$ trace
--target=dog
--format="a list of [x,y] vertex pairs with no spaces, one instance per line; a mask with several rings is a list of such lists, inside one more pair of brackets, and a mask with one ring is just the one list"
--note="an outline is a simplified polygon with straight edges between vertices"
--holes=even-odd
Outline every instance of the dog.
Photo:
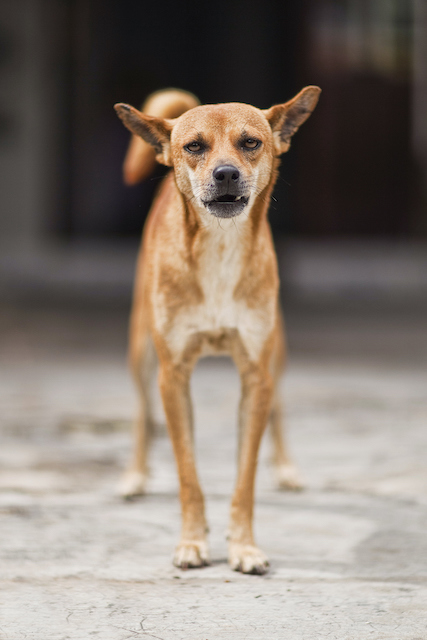
[[148,175],[156,161],[171,168],[156,197],[145,226],[137,267],[130,327],[130,365],[139,392],[140,408],[135,427],[135,445],[132,462],[123,480],[122,492],[125,497],[143,493],[146,485],[148,451],[153,427],[149,383],[156,352],[158,358],[160,391],[178,470],[182,516],[182,535],[174,556],[174,564],[183,569],[209,565],[204,499],[197,475],[193,445],[192,410],[189,391],[190,374],[200,356],[228,353],[234,361],[241,378],[241,396],[239,418],[238,476],[231,504],[229,535],[229,562],[232,569],[250,574],[265,574],[269,564],[266,555],[255,545],[252,528],[255,478],[260,441],[269,419],[272,427],[275,466],[281,488],[299,488],[298,474],[287,453],[282,436],[281,413],[276,386],[285,361],[285,341],[279,301],[279,282],[277,262],[267,215],[271,194],[278,175],[279,156],[289,150],[292,137],[316,106],[321,90],[309,85],[289,101],[264,110],[242,103],[203,105],[191,94],[177,90],[167,90],[152,95],[140,111],[124,103],[115,104],[116,112],[133,136],[124,165],[124,176],[126,184],[134,184]]

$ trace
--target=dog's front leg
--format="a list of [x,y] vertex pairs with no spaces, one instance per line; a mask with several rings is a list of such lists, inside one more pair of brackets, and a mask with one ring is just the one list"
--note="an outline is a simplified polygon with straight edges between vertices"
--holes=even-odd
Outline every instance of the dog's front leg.
[[267,572],[268,560],[264,553],[255,546],[252,528],[255,478],[259,446],[269,415],[273,389],[273,383],[268,368],[252,365],[241,371],[242,393],[239,416],[239,464],[237,481],[231,507],[231,519],[229,533],[229,561],[232,568],[244,573],[261,574]]
[[209,557],[206,537],[207,529],[204,510],[204,500],[197,475],[194,452],[192,421],[192,411],[189,388],[190,368],[162,363],[160,369],[159,383],[169,431],[172,442],[178,470],[180,485],[180,495],[182,514],[182,531],[181,540],[175,551],[174,564],[183,569],[202,566],[209,564]]

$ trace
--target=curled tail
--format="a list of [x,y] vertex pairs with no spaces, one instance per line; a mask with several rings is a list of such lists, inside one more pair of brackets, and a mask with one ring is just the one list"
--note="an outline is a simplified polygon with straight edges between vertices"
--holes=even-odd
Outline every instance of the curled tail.
[[[199,100],[192,94],[183,90],[173,89],[169,89],[156,92],[150,95],[141,107],[141,111],[148,115],[164,118],[174,118],[178,117],[188,110],[199,105]],[[124,182],[128,185],[134,185],[148,177],[154,170],[156,164],[155,155],[155,151],[152,146],[138,136],[133,135],[124,161],[123,170]]]

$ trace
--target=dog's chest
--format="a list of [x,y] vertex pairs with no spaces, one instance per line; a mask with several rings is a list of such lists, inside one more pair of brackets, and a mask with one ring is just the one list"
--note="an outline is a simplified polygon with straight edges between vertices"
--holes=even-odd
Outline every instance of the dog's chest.
[[198,256],[192,271],[192,275],[201,294],[199,301],[182,305],[173,316],[172,322],[161,314],[158,315],[158,325],[164,336],[167,332],[167,341],[171,350],[177,357],[185,351],[189,343],[196,342],[201,348],[202,353],[209,353],[226,349],[227,336],[238,328],[242,311],[242,303],[235,300],[234,293],[241,276],[244,250],[238,228],[227,226],[216,230],[205,237],[197,249]]
[[[162,305],[157,309],[155,321],[158,329],[164,337],[174,360],[179,361],[188,350],[196,352],[200,355],[232,352],[232,341],[239,340],[251,358],[256,359],[274,325],[275,301],[274,295],[267,304],[255,306],[241,296],[236,296],[236,291],[245,277],[246,251],[242,230],[231,225],[211,234],[199,247],[197,263],[192,274],[202,295],[199,300],[180,305],[174,312],[172,316],[161,312]],[[251,268],[252,274],[257,270]]]
[[203,301],[194,312],[194,322],[200,331],[215,331],[223,327],[234,328],[238,326],[239,306],[234,297],[234,292],[242,274],[243,250],[241,239],[236,229],[229,229],[221,233],[214,234],[206,244],[199,260],[197,276],[199,284],[203,294]]

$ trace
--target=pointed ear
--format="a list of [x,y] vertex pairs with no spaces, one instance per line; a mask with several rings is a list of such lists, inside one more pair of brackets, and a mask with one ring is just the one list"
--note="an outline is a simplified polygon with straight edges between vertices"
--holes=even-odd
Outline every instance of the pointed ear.
[[276,105],[263,112],[270,124],[273,134],[277,156],[289,150],[291,138],[310,115],[314,109],[318,101],[321,91],[320,87],[314,86],[307,86],[292,99],[284,104]]
[[127,104],[119,103],[114,106],[117,114],[127,128],[134,134],[140,137],[153,146],[156,152],[156,158],[158,162],[167,166],[172,166],[170,146],[170,136],[173,126],[170,120],[159,118],[145,114]]

